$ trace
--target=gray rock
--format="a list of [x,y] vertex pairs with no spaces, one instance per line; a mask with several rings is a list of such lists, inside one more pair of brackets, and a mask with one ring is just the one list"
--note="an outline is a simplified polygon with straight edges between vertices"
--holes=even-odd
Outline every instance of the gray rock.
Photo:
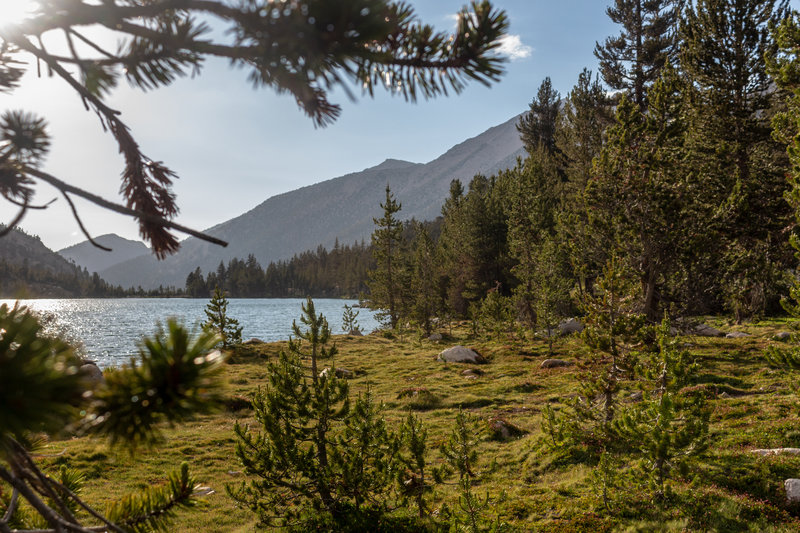
[[[343,368],[336,368],[335,373],[336,377],[346,379],[352,378],[354,376],[354,372]],[[326,367],[320,372],[319,377],[323,378],[328,376],[332,369]]]
[[427,340],[436,342],[437,341],[441,341],[443,338],[442,334],[438,333],[434,333],[427,338],[429,339]]
[[575,363],[559,359],[545,359],[541,364],[541,368],[546,369],[552,368],[567,367],[571,366]]
[[800,455],[800,448],[775,448],[771,449],[755,449],[750,452],[761,456],[782,455]]
[[781,341],[785,341],[790,339],[792,334],[788,332],[783,331],[785,332],[780,332],[776,334],[773,338],[776,340]]
[[717,329],[705,324],[699,324],[693,329],[693,334],[697,336],[708,337],[720,337],[724,335],[721,331],[717,330]]
[[467,369],[463,371],[462,370],[461,375],[467,377],[478,377],[483,375],[485,373],[481,370],[477,369]]
[[355,330],[350,330],[348,333],[349,336],[355,336],[359,337],[364,335],[363,334],[359,329],[353,329]]
[[565,335],[582,332],[584,330],[584,326],[578,319],[574,318],[569,319],[564,321],[559,324],[558,327],[560,334]]
[[736,332],[731,332],[725,335],[725,338],[742,338],[751,336],[750,334],[742,332],[734,331]]
[[242,343],[246,345],[264,344],[264,341],[258,338],[252,338]]
[[459,345],[444,350],[438,355],[438,360],[449,362],[466,363],[482,363],[486,361],[482,356],[473,350]]
[[718,398],[723,399],[728,399],[732,398],[732,396],[726,392],[721,392],[723,393],[719,394]]
[[90,384],[94,387],[100,384],[105,382],[102,370],[94,363],[85,363],[80,368],[80,372],[85,375]]
[[800,479],[791,478],[784,481],[784,485],[786,493],[787,501],[790,503],[795,503],[800,502]]

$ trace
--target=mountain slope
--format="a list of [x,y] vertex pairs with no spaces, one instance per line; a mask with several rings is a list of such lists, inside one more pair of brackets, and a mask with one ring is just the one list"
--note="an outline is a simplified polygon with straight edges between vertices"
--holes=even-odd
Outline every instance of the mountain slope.
[[465,185],[478,173],[488,175],[509,167],[524,153],[515,125],[519,117],[514,118],[454,147],[438,158],[424,165],[390,159],[377,166],[272,197],[245,214],[208,229],[207,233],[228,241],[228,248],[220,248],[193,238],[185,239],[178,254],[160,262],[149,256],[138,257],[103,270],[99,274],[108,282],[126,287],[141,286],[146,289],[164,285],[183,286],[187,275],[198,266],[205,272],[216,268],[219,262],[253,254],[263,266],[272,261],[290,258],[294,254],[323,245],[330,248],[336,239],[345,243],[369,238],[373,228],[373,217],[381,216],[379,204],[384,198],[386,184],[390,185],[394,194],[402,204],[401,218],[427,220],[436,218],[448,193],[451,180],[459,178]]
[[115,265],[149,253],[148,247],[142,242],[125,239],[115,234],[106,234],[93,239],[99,244],[113,250],[109,252],[99,249],[87,241],[59,250],[58,254],[81,267],[85,267],[90,272],[100,272]]
[[[0,238],[0,298],[25,297],[49,297],[56,298],[76,296],[75,287],[65,287],[61,282],[66,280],[75,281],[82,275],[77,267],[44,245],[38,237],[30,235],[15,228],[6,235]],[[0,229],[5,229],[4,225],[0,224]]]

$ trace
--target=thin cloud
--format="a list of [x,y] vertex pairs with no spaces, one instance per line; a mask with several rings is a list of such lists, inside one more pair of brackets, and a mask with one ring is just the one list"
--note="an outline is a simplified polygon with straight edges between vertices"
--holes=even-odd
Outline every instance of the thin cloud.
[[507,35],[500,39],[501,44],[498,49],[499,53],[508,57],[512,61],[525,59],[531,56],[533,52],[533,48],[523,43],[519,35]]
[[[522,60],[530,57],[535,49],[523,43],[520,35],[510,34],[501,38],[499,48],[497,49],[500,54],[506,56],[512,61]],[[444,17],[454,29],[456,27],[460,16],[459,14],[449,14]]]

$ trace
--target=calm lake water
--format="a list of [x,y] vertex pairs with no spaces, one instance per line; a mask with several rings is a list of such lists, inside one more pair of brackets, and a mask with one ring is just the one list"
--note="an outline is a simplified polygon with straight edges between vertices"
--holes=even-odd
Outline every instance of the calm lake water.
[[[204,311],[208,299],[149,299],[52,299],[22,300],[20,303],[40,312],[54,315],[57,326],[72,338],[82,343],[87,357],[97,362],[101,368],[127,363],[132,355],[137,353],[137,343],[143,336],[153,334],[158,322],[163,322],[169,317],[176,317],[190,328],[197,327],[206,319]],[[238,320],[243,329],[243,340],[256,337],[266,341],[287,340],[291,333],[292,320],[299,320],[304,299],[229,299],[228,314]],[[316,312],[325,315],[334,334],[342,333],[342,317],[344,305],[356,305],[358,301],[331,299],[314,300]],[[371,311],[367,309],[356,309],[359,313],[357,320],[363,332],[370,332],[379,326]],[[0,304],[14,305],[14,300],[0,300]]]

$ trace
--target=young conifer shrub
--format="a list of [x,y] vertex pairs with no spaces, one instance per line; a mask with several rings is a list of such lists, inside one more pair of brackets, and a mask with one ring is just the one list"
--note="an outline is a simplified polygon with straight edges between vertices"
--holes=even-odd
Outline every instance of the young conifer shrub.
[[210,331],[218,335],[221,340],[221,345],[225,350],[242,343],[242,328],[239,324],[238,320],[229,316],[227,311],[228,301],[224,292],[217,286],[211,299],[206,307],[205,312],[207,319],[202,325],[203,329]]
[[657,331],[658,351],[653,354],[643,373],[647,383],[647,389],[653,391],[646,401],[623,413],[615,422],[616,432],[624,442],[626,447],[634,451],[651,494],[656,501],[662,501],[670,495],[668,482],[676,472],[687,475],[693,462],[705,452],[708,446],[708,427],[710,412],[706,407],[704,398],[701,394],[689,395],[680,393],[699,366],[690,359],[690,353],[678,348],[676,339],[670,339],[670,321],[665,318]]
[[394,483],[399,445],[398,437],[388,429],[382,415],[382,407],[375,403],[370,393],[363,394],[351,405],[348,382],[336,376],[335,368],[320,372],[318,361],[323,358],[333,358],[336,352],[335,345],[329,347],[330,329],[324,316],[316,314],[313,302],[310,297],[302,308],[301,323],[308,327],[302,331],[296,323],[292,324],[295,336],[280,354],[277,362],[269,364],[268,384],[258,391],[252,401],[258,432],[237,422],[234,429],[238,440],[236,453],[251,480],[240,485],[227,487],[229,494],[240,504],[252,510],[263,527],[289,526],[309,529],[324,523],[343,531],[363,526],[363,520],[380,520],[387,508],[387,489]]
[[343,330],[346,334],[352,334],[360,331],[360,326],[357,320],[358,314],[359,316],[359,311],[354,311],[352,306],[345,304],[342,318]]

